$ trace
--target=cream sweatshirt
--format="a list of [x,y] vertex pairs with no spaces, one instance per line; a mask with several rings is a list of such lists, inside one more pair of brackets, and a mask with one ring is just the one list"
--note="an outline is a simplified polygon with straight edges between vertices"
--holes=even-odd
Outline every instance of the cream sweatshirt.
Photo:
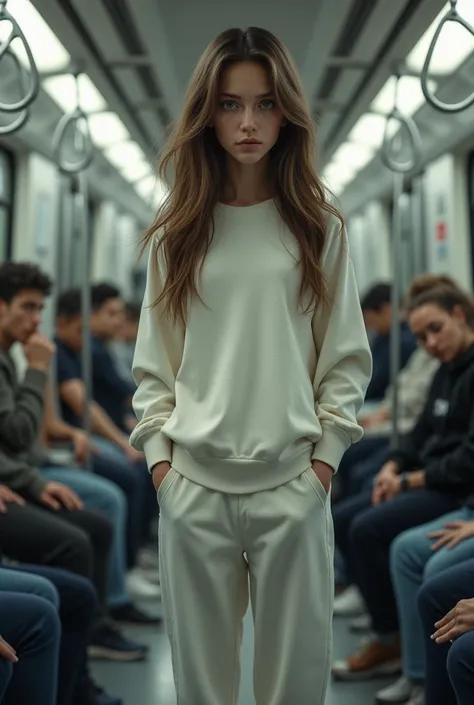
[[311,466],[312,459],[319,459],[336,469],[346,449],[363,436],[356,419],[371,376],[372,362],[346,237],[334,216],[328,217],[327,236],[323,254],[323,264],[331,305],[319,306],[314,315],[302,313],[297,302],[301,279],[299,244],[280,217],[273,200],[249,207],[217,206],[215,213],[215,234],[197,287],[206,307],[196,298],[189,303],[187,327],[161,317],[164,306],[149,308],[162,291],[164,279],[163,257],[150,247],[147,281],[134,359],[133,371],[138,387],[132,404],[139,420],[130,440],[133,447],[144,450],[149,468],[161,461],[169,461],[180,475],[207,488],[227,493],[248,493],[269,489],[291,481]]

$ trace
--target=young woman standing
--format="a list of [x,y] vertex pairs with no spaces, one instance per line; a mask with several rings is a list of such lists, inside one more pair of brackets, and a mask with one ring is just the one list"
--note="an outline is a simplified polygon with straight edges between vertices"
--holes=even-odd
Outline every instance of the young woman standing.
[[363,434],[355,419],[371,375],[371,358],[341,215],[329,203],[314,170],[314,128],[295,67],[283,45],[266,30],[224,31],[208,48],[197,66],[178,122],[160,167],[163,179],[172,165],[173,181],[166,201],[144,239],[150,250],[147,285],[134,360],[134,373],[138,387],[133,403],[139,420],[130,442],[145,452],[161,506],[160,535],[161,584],[179,705],[235,705],[240,678],[239,655],[243,620],[250,594],[255,626],[254,690],[258,705],[323,704],[330,666],[333,583],[333,536],[328,495],[332,476],[345,450]]

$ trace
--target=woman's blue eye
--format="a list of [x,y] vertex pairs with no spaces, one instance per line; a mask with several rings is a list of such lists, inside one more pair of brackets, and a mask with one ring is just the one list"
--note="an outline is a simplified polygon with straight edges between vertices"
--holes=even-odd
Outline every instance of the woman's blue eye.
[[273,109],[275,104],[274,105],[274,101],[269,99],[265,99],[267,100],[263,100],[260,105],[261,105],[262,109],[266,110]]
[[237,105],[234,101],[228,100],[221,102],[221,107],[225,110],[233,110]]

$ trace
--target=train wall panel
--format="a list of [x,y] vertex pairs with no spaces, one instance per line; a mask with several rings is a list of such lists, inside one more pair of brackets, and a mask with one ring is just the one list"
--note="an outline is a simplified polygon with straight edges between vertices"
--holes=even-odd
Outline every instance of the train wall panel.
[[445,154],[427,167],[424,178],[426,213],[426,226],[428,269],[433,272],[449,274],[457,279],[461,285],[471,288],[472,284],[470,237],[468,223],[468,205],[464,158],[449,154]]
[[[59,196],[59,175],[54,164],[38,154],[30,153],[19,156],[18,160],[13,225],[13,248],[12,255],[14,260],[35,262],[55,280],[57,269]],[[48,335],[52,335],[54,330],[54,292],[48,301],[44,312],[42,330]]]

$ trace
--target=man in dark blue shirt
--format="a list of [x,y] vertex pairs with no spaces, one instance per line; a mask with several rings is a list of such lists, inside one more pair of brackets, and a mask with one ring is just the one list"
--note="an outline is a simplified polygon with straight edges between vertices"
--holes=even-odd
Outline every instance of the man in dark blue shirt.
[[[391,304],[391,283],[379,283],[371,288],[362,299],[361,305],[367,329],[375,333],[371,346],[373,361],[373,375],[366,394],[366,401],[371,402],[382,401],[390,382],[390,351],[391,315],[392,311]],[[401,370],[405,366],[418,345],[405,322],[400,321],[400,354]]]
[[[94,471],[117,484],[129,499],[129,524],[128,528],[129,568],[135,564],[139,548],[145,544],[150,534],[150,524],[157,511],[156,498],[143,454],[130,447],[128,434],[124,427],[128,401],[133,391],[128,383],[112,391],[113,370],[107,369],[106,361],[100,341],[96,341],[99,354],[98,361],[99,371],[95,370],[93,376],[93,397],[89,405],[94,444],[101,453],[94,457]],[[83,381],[81,360],[82,340],[81,295],[79,290],[70,290],[61,294],[57,302],[56,369],[57,382],[63,420],[75,426],[81,425],[84,412],[85,386]],[[99,401],[100,394],[117,421],[123,421],[119,426]],[[104,396],[109,393],[113,395],[118,409],[112,410],[110,400]],[[96,365],[97,358],[93,355],[92,365]],[[96,388],[99,383],[99,394]]]

